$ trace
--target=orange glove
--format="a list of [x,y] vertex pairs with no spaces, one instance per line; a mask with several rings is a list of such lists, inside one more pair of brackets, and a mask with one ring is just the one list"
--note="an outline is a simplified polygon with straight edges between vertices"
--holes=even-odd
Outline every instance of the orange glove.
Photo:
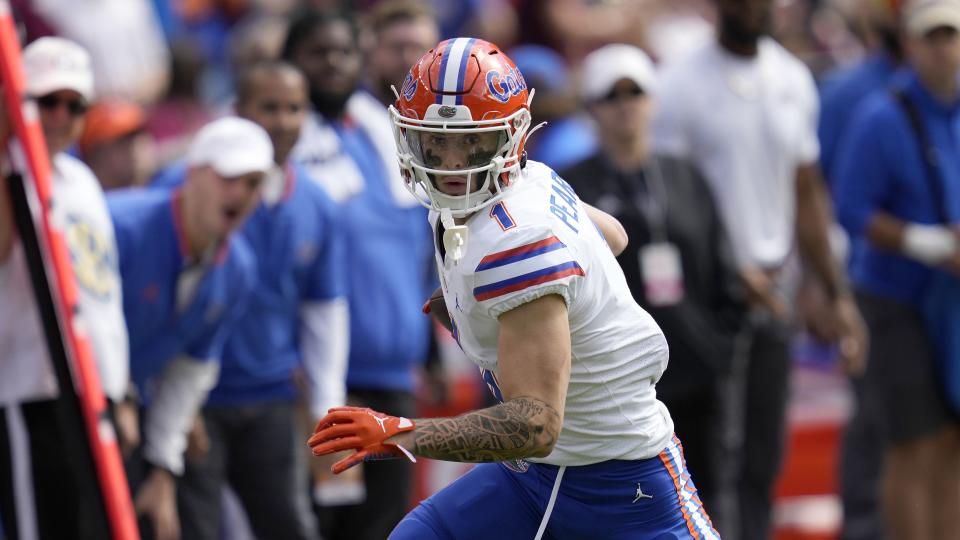
[[362,462],[405,457],[412,462],[416,462],[415,458],[409,451],[397,444],[383,442],[396,434],[411,431],[415,428],[414,422],[406,418],[391,416],[366,408],[345,406],[329,409],[328,414],[319,421],[314,433],[308,441],[314,455],[319,456],[347,450],[357,450],[354,454],[334,464],[331,469],[334,474],[338,474]]

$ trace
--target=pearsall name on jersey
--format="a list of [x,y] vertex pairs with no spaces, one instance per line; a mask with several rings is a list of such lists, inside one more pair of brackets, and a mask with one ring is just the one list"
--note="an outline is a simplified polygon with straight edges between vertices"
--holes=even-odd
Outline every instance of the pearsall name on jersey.
[[[667,364],[667,347],[661,331],[649,315],[635,303],[616,260],[571,187],[547,166],[529,161],[518,184],[509,190],[501,201],[467,219],[468,241],[465,255],[457,264],[435,255],[455,338],[467,357],[481,368],[484,378],[498,399],[503,399],[497,383],[498,317],[503,313],[542,296],[555,293],[565,299],[570,322],[572,361],[562,432],[553,453],[540,461],[557,465],[584,465],[610,459],[644,459],[656,456],[669,442],[673,427],[665,407],[656,400],[654,386]],[[438,213],[430,212],[431,225],[437,228]]]

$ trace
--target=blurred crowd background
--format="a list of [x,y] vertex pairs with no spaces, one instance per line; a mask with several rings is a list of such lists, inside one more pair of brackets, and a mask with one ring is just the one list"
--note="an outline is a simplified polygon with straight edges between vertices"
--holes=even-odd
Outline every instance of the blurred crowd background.
[[[102,132],[92,129],[81,145],[89,149],[116,138],[117,125],[143,123],[133,156],[134,170],[124,181],[103,180],[108,187],[143,183],[158,169],[180,155],[191,134],[208,120],[229,110],[233,91],[233,77],[241,66],[278,55],[286,34],[287,18],[299,8],[348,9],[363,23],[359,44],[364,55],[363,85],[386,102],[392,100],[388,85],[397,84],[423,49],[441,39],[465,35],[485,38],[517,56],[538,94],[536,112],[544,120],[564,118],[580,111],[577,95],[581,63],[588,52],[610,42],[639,45],[658,63],[678,58],[711,38],[716,12],[711,0],[557,1],[481,0],[423,2],[435,19],[435,27],[416,28],[417,45],[401,40],[407,36],[384,36],[398,41],[377,42],[376,28],[391,17],[380,1],[350,2],[277,0],[251,1],[111,1],[80,5],[52,0],[15,0],[12,4],[22,19],[27,42],[48,34],[70,38],[88,49],[93,59],[97,100],[104,105],[93,112],[108,119]],[[834,67],[856,63],[874,44],[873,21],[897,2],[849,0],[819,1],[774,1],[772,35],[820,77]],[[535,154],[533,148],[530,155],[559,169],[577,159],[577,154],[553,161],[560,152]],[[137,106],[110,115],[110,102],[125,100]],[[591,140],[567,142],[582,155],[589,153]]]
[[[857,103],[870,92],[881,89],[903,59],[899,33],[905,10],[896,0],[170,0],[12,0],[25,45],[47,35],[71,39],[90,53],[95,87],[81,134],[68,152],[87,163],[106,192],[164,183],[186,155],[197,132],[216,118],[238,113],[255,121],[257,112],[242,113],[237,104],[262,90],[245,69],[283,57],[304,72],[312,106],[297,143],[284,148],[344,211],[343,291],[351,308],[347,373],[335,372],[352,402],[409,416],[455,414],[490,402],[483,382],[443,329],[429,327],[418,308],[436,285],[427,221],[396,194],[363,198],[364,191],[396,180],[385,114],[412,63],[441,39],[470,35],[494,42],[514,60],[535,94],[533,122],[548,122],[527,143],[528,156],[561,172],[585,198],[616,216],[640,194],[631,172],[647,161],[648,145],[658,155],[671,149],[650,139],[671,134],[654,120],[651,138],[645,134],[660,100],[678,123],[694,114],[707,123],[713,101],[687,107],[677,96],[712,93],[718,83],[707,74],[663,77],[714,41],[725,12],[769,11],[769,33],[788,54],[773,55],[770,78],[799,72],[797,80],[768,87],[781,89],[816,81],[816,95],[801,107],[818,125],[796,126],[791,95],[759,116],[716,115],[717,138],[735,148],[754,120],[760,132],[773,125],[817,136],[797,158],[819,161],[830,193],[838,193],[831,170],[856,177],[843,152],[867,152],[840,143]],[[789,274],[782,298],[747,299],[740,286],[723,282],[725,239],[710,235],[731,225],[730,211],[749,214],[769,203],[777,212],[781,199],[709,197],[708,185],[717,190],[709,157],[691,155],[682,164],[660,159],[671,207],[700,218],[680,227],[681,251],[692,250],[696,276],[683,260],[689,298],[700,296],[708,312],[680,316],[730,319],[711,328],[682,327],[655,297],[643,286],[638,260],[621,260],[637,296],[665,328],[675,357],[736,357],[741,323],[760,328],[767,323],[743,315],[744,304],[762,303],[779,323],[768,345],[788,344],[785,369],[739,381],[767,388],[767,400],[746,405],[771,412],[770,440],[751,440],[751,419],[737,423],[747,434],[712,433],[725,394],[730,361],[672,361],[663,389],[706,504],[724,538],[884,538],[879,435],[859,435],[855,453],[841,460],[843,433],[859,402],[860,371],[844,371],[818,317],[827,292],[812,284],[810,264],[775,262],[771,282]],[[382,508],[389,509],[383,531],[409,507],[464,471],[464,465],[430,462],[381,471],[375,467],[339,484],[314,466],[310,494],[307,538],[377,538],[355,532]],[[235,449],[197,459],[220,459],[224,510],[218,523],[200,523],[220,538],[284,538],[286,533],[272,533],[251,486],[238,486],[246,473],[225,461],[240,458]],[[762,465],[752,495],[723,474],[732,453]],[[862,243],[834,227],[832,251],[842,268]],[[216,402],[203,413],[208,424],[218,423],[225,448],[246,445],[229,433],[231,418],[219,417]],[[295,438],[260,441],[306,455],[307,417]],[[960,484],[955,455],[940,462],[947,480]],[[187,452],[200,452],[209,451],[210,442],[193,431]],[[653,110],[630,110],[626,100],[655,96]],[[745,135],[746,169],[758,147]],[[692,153],[718,151],[718,143],[693,145]],[[743,261],[742,242],[734,238],[734,258]],[[848,205],[861,191],[840,189]],[[732,499],[756,512],[725,508]],[[291,21],[301,22],[300,35],[291,35]],[[282,127],[269,130],[277,146]],[[338,14],[310,19],[306,12]],[[354,130],[371,130],[361,141]],[[269,76],[284,79],[282,67]],[[384,169],[370,172],[379,158]]]

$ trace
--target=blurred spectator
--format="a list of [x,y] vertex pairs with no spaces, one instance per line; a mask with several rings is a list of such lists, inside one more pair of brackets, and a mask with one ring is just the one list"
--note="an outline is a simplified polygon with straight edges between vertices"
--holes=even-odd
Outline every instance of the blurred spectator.
[[21,42],[28,43],[36,40],[41,37],[50,36],[57,34],[47,21],[37,13],[33,0],[11,0],[10,3],[13,14],[18,26],[18,30],[21,34]]
[[[224,53],[227,49],[226,44],[231,26],[249,12],[251,2],[247,0],[184,0],[172,2],[168,0],[152,0],[163,31],[169,42],[190,41],[196,43],[203,58],[208,64],[219,65],[225,60]],[[287,0],[269,0],[278,6],[287,4]]]
[[871,330],[870,355],[860,407],[880,428],[885,450],[879,491],[889,539],[958,538],[957,511],[960,505],[960,424],[949,408],[935,362],[929,329],[924,327],[920,309],[936,268],[960,277],[960,249],[957,228],[960,217],[960,152],[954,134],[960,118],[960,95],[956,75],[960,65],[960,4],[954,0],[922,0],[906,5],[904,15],[906,71],[895,80],[892,90],[873,94],[858,107],[837,153],[835,175],[838,214],[845,228],[863,244],[854,252],[851,273],[861,307]]
[[240,21],[233,29],[228,40],[228,50],[231,72],[234,76],[242,72],[248,67],[260,62],[278,59],[286,36],[288,22],[284,17],[253,14]]
[[146,131],[146,115],[144,110],[134,103],[121,100],[107,100],[96,103],[90,110],[78,146],[80,156],[91,168],[105,190],[144,185],[153,174],[156,168],[154,143],[152,139]]
[[520,43],[544,45],[561,53],[567,61],[577,65],[587,52],[606,43],[626,43],[641,46],[646,42],[646,22],[655,7],[652,0],[620,0],[597,2],[590,0],[517,0],[519,19],[526,23],[521,26]]
[[768,36],[773,0],[718,0],[719,18],[718,39],[667,68],[662,79],[658,114],[654,121],[655,147],[666,153],[689,158],[704,173],[730,236],[736,260],[752,306],[744,339],[749,346],[735,361],[728,387],[729,416],[724,426],[729,453],[722,472],[730,475],[729,482],[736,495],[718,497],[723,504],[736,503],[740,508],[714,508],[710,510],[721,533],[732,538],[763,539],[770,537],[771,488],[779,470],[784,439],[785,407],[787,402],[792,320],[790,309],[797,286],[787,270],[790,255],[798,246],[825,287],[828,298],[822,317],[832,333],[820,337],[831,342],[840,341],[842,357],[851,369],[861,368],[864,343],[863,324],[845,284],[844,274],[832,257],[828,240],[829,204],[816,164],[820,147],[816,138],[817,98],[813,80],[808,69]]
[[618,43],[601,48],[585,58],[581,96],[598,127],[600,149],[561,174],[584,201],[616,217],[625,227],[631,243],[618,259],[635,300],[654,317],[666,335],[670,351],[670,365],[657,385],[657,397],[668,406],[704,507],[710,513],[716,496],[716,467],[722,464],[719,448],[720,377],[730,371],[737,325],[742,316],[742,289],[724,229],[705,181],[689,162],[670,157],[650,154],[649,125],[657,97],[656,76],[652,62],[639,48]]
[[507,47],[517,41],[519,29],[519,18],[514,6],[516,0],[426,0],[432,5],[440,26],[440,36],[442,40],[459,36],[478,36]]
[[206,65],[205,61],[196,46],[186,41],[174,43],[171,47],[171,80],[165,96],[151,111],[147,123],[147,129],[157,144],[157,161],[162,166],[178,158],[184,154],[193,134],[212,119],[212,113],[199,97],[200,78]]
[[152,1],[145,0],[32,0],[31,7],[58,35],[74,40],[84,46],[90,53],[95,74],[96,91],[98,95],[123,97],[149,106],[160,98],[169,76],[169,52]]
[[[74,441],[66,441],[57,398],[59,392],[30,278],[24,250],[16,235],[5,175],[0,184],[0,342],[0,456],[0,512],[4,517],[0,535],[13,539],[38,534],[40,538],[102,537],[108,533],[94,492],[83,487],[93,484],[76,470],[81,466],[70,453]],[[81,325],[92,346],[103,391],[121,417],[128,380],[127,333],[123,318],[114,231],[98,181],[83,163],[64,152],[80,137],[87,108],[94,95],[94,79],[89,54],[75,42],[46,36],[30,44],[22,51],[27,97],[36,107],[51,161],[52,220],[60,226],[70,254],[77,286],[79,310],[75,320]],[[120,430],[120,446],[126,450],[132,433]]]
[[207,104],[218,114],[230,114],[235,88],[235,77],[247,67],[261,61],[278,59],[289,22],[286,17],[278,15],[267,15],[257,12],[252,12],[231,27],[225,39],[226,51],[219,63],[206,63],[199,81],[200,87],[198,93],[201,101]]
[[[341,205],[341,224],[346,235],[350,316],[350,349],[347,381],[348,399],[393,415],[415,417],[414,374],[427,358],[430,339],[430,321],[418,311],[434,289],[433,245],[425,211],[404,187],[397,166],[392,126],[383,104],[359,88],[362,63],[354,21],[345,15],[328,12],[307,12],[293,22],[284,49],[284,57],[302,69],[307,76],[313,108],[292,155]],[[413,469],[409,462],[394,460],[362,465],[367,498],[359,505],[328,507],[319,514],[322,531],[326,539],[384,539],[409,508]]]
[[255,12],[245,17],[232,28],[227,43],[228,69],[216,68],[212,74],[205,74],[205,88],[206,96],[202,99],[209,103],[214,114],[218,116],[232,114],[235,98],[235,78],[250,66],[265,61],[275,60],[279,58],[289,23],[288,18],[277,15],[266,15]]
[[571,84],[565,62],[559,54],[549,48],[537,45],[524,45],[511,50],[508,55],[516,64],[523,75],[528,87],[535,90],[536,107],[532,107],[534,126],[547,122],[527,142],[525,148],[530,158],[544,163],[557,171],[589,156],[596,151],[597,142],[593,127],[586,119],[574,114],[577,102],[571,92]]
[[865,59],[854,66],[835,69],[825,74],[820,84],[821,108],[818,132],[821,145],[821,165],[828,181],[832,185],[832,174],[838,145],[859,102],[870,93],[887,88],[901,62],[902,50],[898,35],[898,0],[857,0],[865,12],[863,30],[869,53]]
[[653,12],[646,23],[647,47],[651,55],[662,65],[681,58],[687,54],[698,49],[714,38],[714,29],[711,18],[713,12],[709,9],[713,4],[712,0],[656,0]]
[[378,4],[371,15],[370,24],[373,32],[374,44],[370,54],[370,62],[368,72],[370,91],[385,105],[390,105],[396,100],[391,85],[399,89],[409,69],[423,53],[435,45],[439,40],[439,31],[435,17],[427,4],[417,0],[388,0]]
[[[821,165],[829,185],[835,187],[834,175],[839,145],[859,104],[872,92],[885,92],[890,85],[901,62],[902,48],[898,34],[899,0],[857,0],[858,13],[862,13],[861,29],[869,51],[869,55],[856,65],[837,69],[826,74],[820,84],[821,108],[818,132],[821,146]],[[840,484],[844,515],[842,537],[846,540],[868,540],[882,537],[882,524],[878,498],[883,456],[883,438],[875,415],[868,415],[869,408],[863,405],[863,376],[853,376],[850,381],[858,404],[845,430],[841,452]],[[850,252],[858,250],[862,240],[850,246]]]
[[312,424],[324,416],[329,408],[344,404],[348,326],[345,296],[346,266],[334,204],[300,166],[287,162],[309,107],[307,87],[303,74],[288,64],[272,61],[248,66],[238,79],[236,113],[261,125],[272,137],[276,164],[264,188],[264,200],[242,229],[260,268],[248,311],[238,322],[225,346],[219,380],[203,410],[203,421],[210,446],[206,455],[195,461],[187,459],[186,472],[178,487],[184,538],[218,540],[221,536],[221,490],[227,482],[241,501],[257,538],[318,539],[314,516],[310,510],[303,431],[297,421],[298,379],[306,375]]
[[260,199],[260,185],[266,172],[273,168],[273,149],[268,134],[253,122],[229,116],[206,125],[192,141],[187,158],[188,171],[183,187],[176,190],[134,189],[113,191],[107,199],[116,229],[125,316],[130,335],[131,373],[142,397],[145,410],[141,455],[129,465],[137,513],[147,515],[156,539],[180,538],[174,478],[183,472],[183,455],[189,433],[202,403],[217,380],[220,359],[226,338],[242,315],[255,278],[255,262],[246,241],[231,233],[243,224]]
[[811,27],[811,21],[814,4],[808,0],[779,0],[774,3],[771,25],[771,34],[781,46],[804,63],[815,75],[821,72],[824,68],[828,67],[829,58],[824,53],[819,42],[813,34]]

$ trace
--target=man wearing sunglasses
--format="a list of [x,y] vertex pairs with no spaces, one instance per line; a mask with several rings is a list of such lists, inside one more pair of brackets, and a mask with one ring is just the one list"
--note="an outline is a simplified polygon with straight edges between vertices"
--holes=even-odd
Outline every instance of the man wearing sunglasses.
[[670,367],[657,384],[657,396],[671,412],[677,435],[684,443],[686,459],[708,513],[715,505],[718,423],[720,375],[729,370],[735,336],[743,310],[736,269],[725,230],[703,177],[689,161],[650,153],[650,122],[657,95],[657,78],[652,62],[640,48],[624,44],[611,44],[593,52],[585,58],[580,96],[597,128],[599,147],[593,154],[561,173],[584,201],[614,216],[623,224],[632,242],[617,258],[635,300],[653,316],[665,333],[671,354]]
[[[22,246],[17,242],[5,185],[0,185],[0,303],[0,496],[0,513],[4,518],[0,535],[15,539],[36,530],[41,538],[90,538],[106,536],[105,524],[89,516],[99,515],[90,503],[96,499],[75,481],[75,464],[63,445],[63,431],[56,404],[59,391],[48,354]],[[51,214],[66,239],[78,288],[80,309],[78,314],[93,347],[103,390],[115,407],[123,400],[128,380],[128,336],[123,317],[114,230],[99,183],[86,165],[64,152],[78,139],[84,124],[84,114],[93,95],[94,83],[89,54],[77,44],[62,38],[40,38],[23,50],[27,98],[36,104],[51,163],[53,204]],[[129,439],[121,429],[121,447]],[[11,471],[31,471],[26,475],[14,475]]]

